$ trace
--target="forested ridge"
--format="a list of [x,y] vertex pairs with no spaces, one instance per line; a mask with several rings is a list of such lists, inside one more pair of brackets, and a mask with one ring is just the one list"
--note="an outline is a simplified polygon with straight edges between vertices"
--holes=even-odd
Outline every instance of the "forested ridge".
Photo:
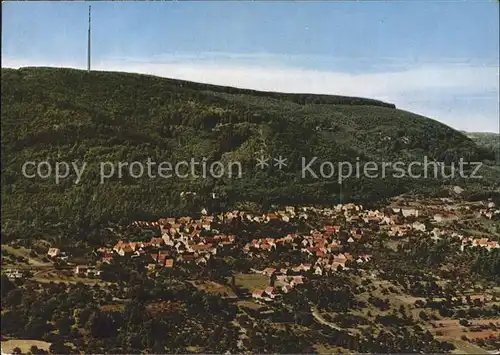
[[[128,222],[134,219],[150,219],[199,211],[202,206],[230,208],[247,201],[263,206],[270,204],[332,204],[341,201],[376,201],[405,192],[435,193],[446,183],[465,183],[458,180],[445,182],[432,179],[371,179],[365,178],[349,179],[340,186],[336,180],[302,178],[299,173],[300,157],[318,157],[318,161],[399,161],[411,161],[425,157],[450,163],[460,158],[471,161],[494,161],[492,150],[479,147],[465,135],[437,121],[398,109],[392,104],[369,99],[324,95],[272,93],[238,89],[128,73],[96,72],[57,68],[23,68],[18,70],[2,68],[2,230],[4,234],[28,236],[39,231],[50,231],[55,226],[77,236],[108,222]],[[205,158],[211,161],[240,161],[244,170],[243,178],[199,179],[164,179],[134,178],[125,171],[124,176],[99,183],[98,162],[141,161],[171,162]],[[79,184],[67,178],[56,185],[52,179],[26,179],[20,172],[25,161],[45,161],[87,162],[88,166]],[[290,161],[288,169],[255,171],[255,158],[262,153],[274,157],[281,155]],[[487,170],[483,180],[465,184],[477,191],[491,191],[497,188],[498,170]],[[179,196],[182,191],[196,191],[196,197],[188,199]],[[212,192],[216,192],[217,200],[208,198]]]

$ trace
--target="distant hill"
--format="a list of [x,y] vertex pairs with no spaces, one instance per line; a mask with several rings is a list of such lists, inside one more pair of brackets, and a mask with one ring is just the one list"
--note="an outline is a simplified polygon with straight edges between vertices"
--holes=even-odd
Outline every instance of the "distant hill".
[[[457,161],[460,157],[474,161],[492,159],[491,151],[480,148],[462,133],[434,120],[398,109],[394,105],[370,99],[323,95],[271,93],[202,84],[143,75],[111,72],[88,72],[71,69],[45,68],[23,68],[18,70],[2,69],[2,228],[5,233],[15,231],[35,231],[51,224],[74,227],[80,232],[109,220],[126,221],[137,218],[151,218],[200,210],[203,205],[228,208],[240,202],[248,201],[261,205],[272,203],[336,203],[340,201],[375,201],[406,192],[430,192],[438,190],[443,183],[432,179],[352,178],[340,186],[335,179],[300,178],[300,157],[318,157],[318,161],[372,161],[407,162],[427,156],[438,161]],[[200,159],[242,162],[243,178],[205,179],[136,179],[124,169],[122,178],[111,179],[104,184],[99,184],[99,161],[121,162],[145,161],[148,157],[154,162]],[[75,186],[72,179],[65,179],[57,186],[52,179],[29,180],[21,175],[22,164],[27,161],[85,161],[88,165],[81,183]],[[262,152],[273,157],[281,156],[288,158],[288,166],[282,171],[272,168],[262,171],[255,171],[255,159]],[[480,186],[491,189],[494,175],[480,182]],[[197,192],[196,198],[186,199],[180,196],[183,191]],[[216,192],[218,200],[206,200],[211,192]]]
[[490,149],[497,152],[500,148],[500,133],[478,132],[462,132],[467,136],[473,140],[478,146],[484,147]]

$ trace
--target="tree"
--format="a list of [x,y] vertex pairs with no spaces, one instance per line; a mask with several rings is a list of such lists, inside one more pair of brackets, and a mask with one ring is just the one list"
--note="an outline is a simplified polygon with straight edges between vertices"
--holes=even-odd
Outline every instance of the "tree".
[[16,288],[15,284],[10,281],[8,277],[4,274],[2,274],[1,277],[1,294],[2,298],[7,295],[10,291]]
[[116,326],[110,316],[104,312],[99,310],[95,310],[90,316],[86,324],[86,329],[92,337],[97,338],[105,338],[113,336],[116,332]]
[[420,311],[419,315],[420,319],[425,320],[423,321],[428,321],[429,319],[428,315],[423,311]]
[[36,345],[32,345],[30,348],[29,353],[31,353],[33,355],[40,355],[47,354],[47,351],[43,350],[44,349],[39,349]]
[[71,351],[72,350],[61,341],[59,340],[52,343],[49,348],[50,353],[55,354],[69,354]]
[[66,336],[70,333],[71,329],[71,325],[72,325],[71,321],[66,315],[63,316],[57,320],[55,325],[58,330],[60,336]]

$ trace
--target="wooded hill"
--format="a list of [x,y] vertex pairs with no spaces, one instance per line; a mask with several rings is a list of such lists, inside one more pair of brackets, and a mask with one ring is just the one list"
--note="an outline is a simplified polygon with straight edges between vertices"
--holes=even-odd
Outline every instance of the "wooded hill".
[[[334,203],[352,201],[375,201],[405,192],[440,192],[444,183],[466,185],[475,191],[494,190],[500,171],[488,168],[481,181],[438,181],[434,179],[386,178],[352,178],[339,185],[335,176],[330,179],[300,178],[300,157],[318,157],[318,162],[365,161],[388,162],[421,160],[425,157],[446,162],[494,160],[491,150],[480,148],[464,134],[434,120],[398,109],[394,105],[370,99],[323,95],[271,93],[202,84],[143,75],[111,72],[94,72],[57,68],[23,68],[18,70],[2,69],[2,233],[30,233],[57,225],[80,234],[106,221],[124,222],[139,218],[153,218],[199,211],[202,206],[230,208],[241,202],[249,201],[261,206],[273,203],[293,204]],[[124,176],[99,183],[99,161],[122,162],[145,161],[148,157],[155,162],[169,161],[174,164],[180,160],[237,161],[242,163],[243,177],[218,179],[134,178],[124,171]],[[64,179],[57,185],[53,179],[26,179],[20,172],[26,161],[40,162],[45,160],[88,163],[82,181],[76,185],[73,178]],[[272,157],[285,156],[289,165],[281,171],[273,167],[265,170],[255,170],[255,159],[261,152]],[[181,191],[197,192],[195,199],[180,198]],[[210,192],[215,192],[218,200],[209,199]]]

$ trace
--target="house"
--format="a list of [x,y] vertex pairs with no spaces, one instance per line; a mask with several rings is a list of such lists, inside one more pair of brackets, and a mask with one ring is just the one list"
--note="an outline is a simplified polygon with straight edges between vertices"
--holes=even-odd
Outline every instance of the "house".
[[47,251],[47,256],[53,258],[58,257],[61,253],[60,249],[58,248],[49,248],[48,253]]
[[331,270],[336,271],[339,269],[339,265],[343,270],[345,267],[345,262],[343,263],[336,261],[334,261],[331,265]]
[[267,268],[263,270],[262,273],[267,276],[270,277],[276,272],[276,269],[274,268]]
[[189,251],[200,253],[207,253],[212,248],[212,244],[211,243],[207,244],[199,243],[201,244],[190,245],[188,248]]
[[340,230],[340,226],[336,226],[326,225],[328,226],[324,226],[324,231],[327,232],[338,233]]
[[271,298],[273,299],[274,298],[278,295],[277,294],[275,291],[275,288],[270,286],[266,288],[264,292]]
[[327,246],[327,249],[329,252],[336,251],[340,250],[341,246],[341,245],[338,241],[334,240]]
[[204,257],[200,257],[196,259],[195,262],[198,265],[203,264],[201,265],[206,265],[207,263],[207,259]]
[[[190,223],[192,218],[188,216],[183,216],[185,217],[180,217],[179,219],[179,223],[182,224],[188,224]],[[174,221],[173,220],[172,224],[175,224],[175,218]]]
[[473,242],[473,246],[486,247],[488,246],[488,238],[481,238],[479,239],[474,239]]
[[419,214],[417,209],[401,209],[401,211],[404,217],[409,217],[411,216],[418,217]]
[[360,216],[356,215],[351,215],[353,216],[349,216],[347,219],[348,221],[353,222],[359,222],[361,220]]
[[274,213],[269,213],[269,215],[268,213],[266,217],[265,215],[265,220],[266,222],[275,221],[280,219],[278,215]]
[[185,253],[181,255],[180,256],[178,259],[179,261],[186,262],[192,262],[196,260],[196,257],[194,253]]
[[348,258],[343,254],[338,254],[333,260],[332,265],[332,269],[335,270],[336,270],[339,265],[345,268],[345,263],[347,262]]
[[203,222],[212,223],[213,223],[215,218],[212,216],[204,216],[203,218]]
[[75,269],[75,275],[80,276],[82,276],[87,273],[88,269],[89,269],[88,266],[82,265],[77,265]]
[[441,214],[436,214],[433,216],[433,220],[438,223],[441,223],[443,220],[443,215]]
[[401,237],[406,235],[408,231],[408,230],[407,226],[394,225],[396,226],[391,226],[389,232],[388,230],[388,235],[390,236],[394,236]]
[[277,275],[276,278],[276,282],[279,283],[286,283],[289,278],[287,275]]
[[453,188],[453,192],[457,194],[460,194],[465,190],[459,186],[454,186]]
[[303,270],[305,271],[309,271],[311,269],[312,265],[310,264],[301,264]]
[[293,276],[290,282],[290,285],[293,287],[304,284],[304,280],[302,276]]
[[342,210],[346,211],[353,210],[359,210],[359,206],[358,208],[356,205],[352,203],[347,203],[349,204],[346,204],[342,206]]
[[438,214],[435,214],[433,217],[434,221],[438,223],[448,222],[453,221],[458,219],[458,216],[453,213],[442,213]]
[[170,256],[170,253],[165,251],[158,251],[158,252],[150,254],[154,261],[156,261],[158,264],[163,265],[165,264],[165,260]]
[[417,221],[416,221],[412,224],[412,228],[415,230],[422,231],[420,232],[425,232],[426,228],[425,224]]
[[163,238],[159,237],[153,237],[150,242],[151,246],[156,247],[160,247],[165,244],[165,240]]
[[163,237],[164,236],[168,234],[169,234],[170,230],[170,225],[168,224],[166,225],[160,225],[160,233]]
[[104,263],[109,264],[111,263],[113,259],[113,255],[111,254],[106,254],[102,257],[101,262]]
[[347,258],[342,254],[338,254],[340,255],[335,256],[333,260],[333,262],[336,262],[344,264],[347,262]]
[[320,276],[323,274],[323,270],[322,269],[318,264],[315,268],[314,272],[316,275],[320,275]]
[[168,268],[172,268],[174,264],[174,260],[172,259],[166,259],[165,262],[165,267]]
[[285,213],[287,212],[283,210],[279,210],[278,209],[277,214],[282,217],[288,214]]
[[345,256],[346,260],[350,261],[353,261],[354,259],[353,255],[349,253],[345,252],[344,254],[344,258]]
[[263,242],[259,247],[260,249],[268,251],[271,250],[271,245],[265,242]]
[[19,279],[23,277],[23,275],[20,271],[16,269],[12,270],[13,269],[8,269],[5,274],[10,279]]
[[380,224],[386,224],[391,225],[395,224],[395,222],[392,218],[388,216],[384,216],[381,221]]
[[170,233],[173,234],[180,233],[181,227],[183,225],[179,224],[172,224],[170,229]]
[[257,289],[252,292],[252,297],[255,298],[259,298],[259,299],[263,297],[264,291],[265,290]]
[[317,250],[316,252],[316,256],[320,258],[323,258],[327,256],[325,255],[327,255],[323,249],[325,248],[320,248],[323,250]]
[[487,242],[487,244],[486,248],[489,250],[493,249],[497,249],[500,248],[500,244],[496,241],[489,241],[491,242]]
[[96,269],[93,267],[89,267],[85,273],[85,276],[89,277],[90,276],[99,276],[101,275],[101,271]]
[[124,256],[125,254],[132,253],[135,249],[135,243],[133,244],[126,242],[119,241],[114,247],[113,250],[119,254],[120,256]]
[[290,284],[287,284],[283,285],[281,289],[283,293],[287,293],[291,291],[293,288]]
[[362,254],[361,253],[360,258],[365,261],[370,261],[372,257],[372,255],[366,254]]

